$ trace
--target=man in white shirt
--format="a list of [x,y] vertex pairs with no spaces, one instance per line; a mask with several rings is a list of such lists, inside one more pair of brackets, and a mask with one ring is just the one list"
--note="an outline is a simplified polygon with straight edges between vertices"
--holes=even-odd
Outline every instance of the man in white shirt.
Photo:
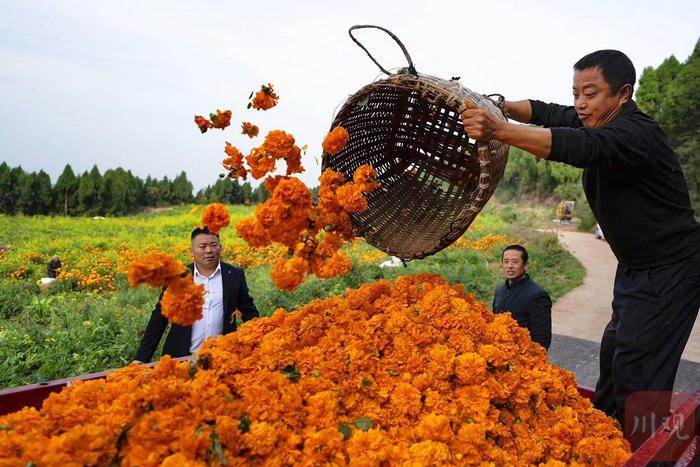
[[[191,251],[194,261],[189,268],[193,273],[193,281],[198,284],[203,284],[205,288],[205,301],[203,307],[203,316],[191,326],[180,326],[172,323],[164,345],[163,354],[180,357],[195,353],[207,338],[230,333],[236,329],[236,325],[234,311],[240,310],[244,322],[260,316],[249,293],[243,270],[220,261],[221,245],[218,235],[212,234],[205,228],[196,228],[191,235]],[[160,313],[160,299],[146,327],[143,338],[134,360],[138,362],[146,362],[150,361],[168,324],[168,320]]]

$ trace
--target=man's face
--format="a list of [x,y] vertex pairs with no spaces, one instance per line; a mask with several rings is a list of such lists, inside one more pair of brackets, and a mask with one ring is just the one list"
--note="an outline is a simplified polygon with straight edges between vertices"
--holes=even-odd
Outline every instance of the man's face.
[[202,268],[210,270],[216,268],[220,258],[221,248],[220,242],[217,236],[210,234],[200,234],[192,239],[191,246],[191,252],[198,268]]
[[601,128],[614,118],[622,107],[630,98],[630,85],[625,85],[617,94],[612,94],[609,83],[604,79],[602,71],[597,67],[574,71],[573,86],[574,106],[580,120],[586,128]]
[[523,260],[521,251],[515,250],[506,250],[503,255],[502,265],[507,279],[511,281],[517,280],[525,274],[527,270],[527,264]]

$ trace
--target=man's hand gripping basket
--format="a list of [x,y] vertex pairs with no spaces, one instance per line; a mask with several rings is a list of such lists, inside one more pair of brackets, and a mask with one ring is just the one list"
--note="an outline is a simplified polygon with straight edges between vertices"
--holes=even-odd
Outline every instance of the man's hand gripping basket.
[[[368,209],[351,215],[353,227],[368,243],[389,254],[405,260],[425,258],[447,247],[463,234],[491,196],[503,174],[508,156],[508,145],[495,141],[483,143],[470,140],[463,127],[460,115],[468,106],[480,107],[505,120],[504,113],[491,99],[464,88],[456,79],[445,80],[416,72],[409,54],[399,39],[386,29],[375,26],[362,25],[351,27],[349,35],[370,57],[388,77],[365,86],[348,99],[335,117],[331,128],[342,126],[349,132],[350,138],[344,149],[335,155],[323,154],[323,169],[330,168],[350,179],[359,165],[371,164],[377,172],[381,188],[367,194]],[[385,70],[353,36],[352,31],[361,28],[377,28],[389,34],[403,50],[409,66],[393,74]]]

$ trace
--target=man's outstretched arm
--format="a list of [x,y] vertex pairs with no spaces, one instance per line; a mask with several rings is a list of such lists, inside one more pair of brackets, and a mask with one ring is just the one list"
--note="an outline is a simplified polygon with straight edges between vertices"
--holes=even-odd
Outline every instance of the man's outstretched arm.
[[[462,114],[462,119],[466,133],[472,138],[478,141],[484,141],[497,140],[524,150],[544,159],[549,157],[552,145],[552,132],[546,128],[537,128],[524,125],[514,124],[497,118],[485,110],[480,108],[465,110]],[[515,120],[529,122],[532,115],[532,109],[529,101],[507,102],[507,110]]]

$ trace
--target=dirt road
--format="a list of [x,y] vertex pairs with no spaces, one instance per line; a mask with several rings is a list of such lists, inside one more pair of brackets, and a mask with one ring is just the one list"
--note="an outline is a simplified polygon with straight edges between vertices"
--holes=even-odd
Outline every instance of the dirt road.
[[[583,285],[571,291],[554,303],[552,317],[553,334],[575,337],[599,343],[605,326],[609,322],[611,313],[612,290],[617,262],[607,243],[596,239],[593,234],[562,230],[557,232],[561,243],[584,265],[586,272]],[[700,316],[698,317],[682,358],[700,364]]]

